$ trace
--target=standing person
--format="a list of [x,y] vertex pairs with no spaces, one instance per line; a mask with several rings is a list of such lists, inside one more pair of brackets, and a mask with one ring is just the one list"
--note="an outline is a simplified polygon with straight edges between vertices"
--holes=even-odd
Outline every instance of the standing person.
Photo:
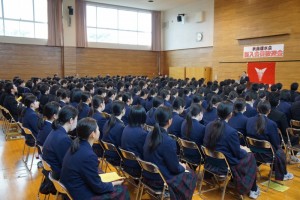
[[249,82],[249,78],[247,73],[245,72],[247,71],[243,71],[243,72],[240,79],[240,83],[243,84]]
[[[267,117],[271,110],[271,106],[269,101],[262,101],[258,104],[257,108],[259,115],[248,119],[247,124],[247,136],[257,139],[261,140],[265,140],[270,142],[273,148],[275,155],[275,164],[274,162],[275,178],[277,180],[289,180],[294,178],[294,175],[292,173],[288,173],[286,167],[286,156],[280,145],[280,140],[277,128],[277,124],[273,121],[267,118]],[[263,160],[267,158],[272,158],[272,155],[269,153],[260,153],[255,157],[259,160]]]
[[71,145],[72,141],[68,135],[68,133],[76,128],[78,116],[78,112],[76,108],[68,105],[63,107],[58,114],[58,119],[53,122],[52,125],[53,131],[51,131],[46,140],[43,147],[43,159],[51,166],[53,173],[53,177],[59,181],[62,165],[63,159],[67,151]]
[[[145,143],[143,149],[143,155],[145,161],[153,163],[157,165],[162,174],[168,183],[170,194],[170,199],[191,199],[196,185],[197,176],[192,172],[186,172],[186,165],[179,162],[176,152],[176,143],[173,139],[168,136],[167,130],[172,122],[172,112],[170,108],[163,106],[158,108],[155,114],[156,122],[153,131],[147,135]],[[159,176],[154,176],[151,174],[145,172],[144,176],[149,184],[156,188],[162,188],[162,181]]]
[[63,183],[70,193],[70,194],[74,200],[93,199],[105,200],[106,199],[130,199],[129,194],[126,188],[121,185],[124,181],[117,181],[109,183],[104,183],[101,179],[98,174],[98,168],[99,162],[97,157],[92,148],[93,143],[98,140],[100,134],[99,129],[95,120],[91,118],[87,117],[79,121],[77,127],[77,131],[78,137],[73,141],[71,146],[64,158],[62,168],[60,181]]
[[[250,198],[255,199],[260,195],[260,191],[256,183],[256,169],[257,169],[255,157],[252,153],[248,153],[244,150],[240,148],[240,144],[238,134],[236,130],[229,126],[228,122],[231,117],[233,108],[231,102],[221,102],[217,108],[217,112],[219,119],[213,121],[206,126],[204,141],[204,146],[212,151],[217,151],[222,152],[225,156],[231,168],[233,175],[233,179],[237,187],[238,192],[242,195],[250,192],[249,195]],[[208,159],[206,159],[206,167],[210,167],[210,162],[215,162]],[[223,166],[225,167],[225,173],[227,170],[227,166]]]

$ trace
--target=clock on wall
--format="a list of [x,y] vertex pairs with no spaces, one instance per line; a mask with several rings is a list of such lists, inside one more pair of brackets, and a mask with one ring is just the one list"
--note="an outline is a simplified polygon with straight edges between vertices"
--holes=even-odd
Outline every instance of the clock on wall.
[[196,42],[198,42],[202,41],[203,37],[203,33],[201,32],[197,32],[196,35]]

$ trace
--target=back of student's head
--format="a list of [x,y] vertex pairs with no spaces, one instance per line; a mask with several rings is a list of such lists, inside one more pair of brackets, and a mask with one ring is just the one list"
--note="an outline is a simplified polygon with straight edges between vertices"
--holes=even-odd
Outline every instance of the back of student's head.
[[125,103],[128,103],[132,98],[132,97],[131,93],[127,92],[123,93],[122,97],[122,101]]
[[92,104],[92,108],[95,110],[99,108],[101,105],[102,104],[104,103],[104,98],[99,95],[95,95],[92,99],[92,103],[90,104]]
[[200,94],[195,94],[194,96],[193,94],[192,103],[199,103],[203,100],[203,96],[198,95]]
[[278,91],[280,91],[282,88],[283,87],[282,83],[277,83],[276,86]]
[[70,149],[72,154],[76,152],[79,149],[80,145],[80,141],[87,141],[92,133],[98,131],[98,126],[96,120],[92,118],[88,117],[87,117],[78,121],[78,123],[76,129],[77,134],[77,138],[72,142],[71,149]]
[[39,88],[40,91],[43,96],[49,89],[50,89],[48,85],[46,84],[41,84],[41,86]]
[[215,95],[212,96],[209,102],[209,107],[208,105],[207,111],[211,111],[213,108],[215,106],[222,101],[221,97],[220,96],[215,94]]
[[265,115],[266,115],[270,112],[271,108],[271,106],[269,102],[270,101],[264,100],[266,101],[260,101],[257,106],[257,111],[258,109],[259,114],[258,118],[256,122],[256,126],[255,129],[258,134],[263,134],[265,129],[266,123]]
[[[190,136],[192,129],[192,123],[193,123],[192,121],[193,117],[197,117],[201,112],[203,115],[203,110],[201,106],[199,104],[193,103],[190,107],[186,117],[186,126],[184,131],[185,137],[186,135],[189,139],[190,137]],[[201,120],[200,118],[199,120]]]
[[78,114],[78,110],[72,106],[68,105],[66,106],[65,106],[59,111],[58,115],[58,119],[56,120],[52,123],[52,127],[54,130],[65,124],[71,120],[76,118]]
[[29,94],[29,96],[28,94],[24,100],[24,103],[27,108],[30,108],[31,104],[35,102],[36,100],[37,102],[37,97],[32,94]]
[[157,96],[153,98],[153,102],[152,103],[154,108],[157,108],[164,103],[164,99],[162,98],[163,97]]
[[74,102],[79,103],[81,100],[82,91],[80,89],[76,88],[74,89],[73,90],[71,96],[71,102]]
[[276,92],[278,89],[276,85],[277,84],[273,84],[271,87],[271,91],[274,92]]
[[146,112],[143,106],[139,105],[134,105],[133,107],[132,105],[129,115],[129,126],[134,127],[140,126],[144,124],[145,124],[146,120]]
[[298,89],[299,84],[296,82],[295,82],[291,84],[290,89],[293,91],[297,91]]
[[111,108],[112,113],[114,116],[118,116],[121,115],[121,114],[125,107],[125,103],[121,101],[117,100],[113,102]]
[[52,101],[53,102],[49,102],[44,106],[43,111],[44,118],[45,116],[47,120],[51,120],[55,114],[57,115],[59,111],[60,106],[58,102]]
[[233,108],[235,116],[238,112],[239,113],[242,112],[245,108],[246,107],[246,103],[244,99],[242,98],[237,98],[235,102],[234,103],[234,108]]
[[280,100],[289,102],[291,97],[290,92],[289,91],[285,89],[286,90],[281,90],[280,93]]
[[14,84],[12,82],[8,82],[7,84],[6,82],[4,89],[5,87],[5,92],[9,94],[11,94],[11,90],[14,88]]
[[184,99],[181,97],[176,97],[173,102],[172,106],[174,110],[180,110],[180,108],[184,108],[185,104]]
[[280,99],[280,94],[276,92],[271,92],[268,97],[269,102],[272,108],[273,107],[277,107],[279,103]]

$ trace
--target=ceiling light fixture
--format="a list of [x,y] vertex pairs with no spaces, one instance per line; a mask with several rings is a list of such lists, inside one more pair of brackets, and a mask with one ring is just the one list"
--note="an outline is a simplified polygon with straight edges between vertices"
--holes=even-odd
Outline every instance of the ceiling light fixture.
[[155,1],[152,0],[148,0],[148,2],[153,3]]

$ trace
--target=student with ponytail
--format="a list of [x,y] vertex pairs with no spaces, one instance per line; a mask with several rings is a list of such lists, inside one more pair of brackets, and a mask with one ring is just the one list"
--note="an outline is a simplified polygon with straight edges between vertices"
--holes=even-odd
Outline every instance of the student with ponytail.
[[125,104],[125,114],[122,118],[122,122],[123,121],[125,126],[128,125],[129,115],[131,107],[130,109],[130,107],[133,101],[131,93],[127,92],[122,95],[122,100]]
[[[179,162],[176,152],[176,142],[168,136],[167,130],[172,123],[172,110],[166,106],[158,107],[155,113],[156,122],[154,128],[152,132],[148,134],[143,148],[143,152],[144,160],[153,163],[157,165],[162,174],[168,183],[170,195],[170,199],[191,199],[195,188],[197,179],[196,175],[192,172],[185,172],[186,165]],[[162,188],[162,181],[159,176],[154,176],[151,174],[145,172],[144,176],[149,184],[156,188]]]
[[[189,109],[189,113],[187,114],[186,119],[182,124],[181,129],[181,138],[191,141],[195,142],[199,148],[200,149],[201,149],[201,145],[203,145],[203,140],[205,132],[205,126],[199,123],[202,119],[203,115],[202,107],[198,104],[193,104],[191,105]],[[183,152],[192,161],[195,163],[200,163],[200,159],[199,154],[196,150],[187,150]]]
[[[247,132],[247,136],[261,140],[266,140],[270,142],[273,148],[275,155],[275,162],[274,166],[275,174],[275,180],[289,180],[294,178],[293,174],[287,172],[286,165],[286,156],[280,145],[281,141],[278,132],[277,124],[273,121],[267,118],[271,110],[271,106],[269,101],[262,101],[258,103],[257,108],[259,114],[256,116],[248,119],[246,128]],[[256,155],[258,160],[266,158],[272,158],[272,155],[264,153]]]
[[[121,101],[114,101],[112,104],[111,109],[112,113],[110,118],[105,124],[103,130],[103,135],[102,140],[113,144],[118,148],[121,144],[121,139],[123,130],[125,126],[124,125],[123,121],[121,120],[125,113],[125,103]],[[118,159],[118,155],[114,152],[107,151],[108,160],[113,163],[117,165],[119,164],[120,160],[116,159],[117,157]]]
[[203,115],[203,124],[206,125],[210,122],[211,122],[218,118],[217,111],[217,107],[218,105],[222,100],[220,96],[215,94],[216,95],[213,95],[209,102],[209,104],[206,110]]
[[117,95],[116,96],[116,91],[113,89],[112,89],[108,91],[107,94],[105,103],[105,107],[104,112],[111,114],[112,113],[111,109],[112,105],[112,103],[115,99]]
[[71,145],[71,141],[72,141],[68,135],[68,133],[76,128],[77,123],[78,113],[77,109],[72,106],[66,105],[59,111],[57,119],[53,121],[52,126],[53,129],[47,137],[43,147],[43,159],[48,162],[51,167],[53,171],[53,177],[58,180],[59,179],[62,166],[63,159],[67,151]]
[[90,108],[89,105],[91,102],[92,98],[90,93],[88,92],[83,92],[81,96],[81,100],[77,107],[79,113],[78,116],[78,120],[83,119],[81,118],[87,117],[89,112],[90,112]]
[[[245,136],[246,136],[246,126],[248,118],[244,115],[243,114],[246,110],[246,104],[244,99],[240,98],[238,98],[234,103],[234,108],[233,115],[230,119],[228,123],[230,126],[240,132]],[[241,144],[244,145],[246,144]]]
[[[212,151],[217,151],[222,152],[225,156],[231,168],[233,175],[233,180],[235,184],[239,194],[243,195],[250,192],[249,197],[255,199],[260,195],[260,191],[256,183],[256,169],[257,169],[255,157],[252,153],[248,153],[244,150],[240,148],[240,144],[238,135],[237,131],[228,125],[228,121],[231,117],[233,109],[232,103],[227,101],[228,102],[221,102],[217,108],[217,112],[219,119],[217,119],[207,125],[205,130],[204,145],[207,148]],[[208,168],[211,166],[210,162],[216,162],[211,160],[206,159],[205,167]],[[226,174],[227,168],[222,162],[223,166],[220,163],[220,168]]]
[[182,123],[184,120],[180,115],[183,113],[185,105],[184,99],[180,97],[176,97],[174,101],[173,102],[172,122],[171,126],[168,129],[168,133],[175,135],[176,137],[180,137],[181,133],[181,127]]
[[106,183],[102,182],[102,181],[98,174],[98,167],[99,163],[98,158],[93,151],[92,146],[94,142],[98,140],[100,133],[97,124],[96,120],[88,117],[79,121],[76,129],[77,131],[78,137],[73,141],[71,146],[64,158],[62,168],[60,181],[63,183],[70,193],[70,194],[74,200],[91,199],[130,199],[129,194],[126,188],[121,185],[123,181],[118,181]]
[[153,101],[153,105],[152,107],[147,113],[147,115],[146,124],[150,126],[154,126],[155,122],[155,113],[156,109],[164,104],[164,99],[162,97],[158,96],[156,96],[155,98],[154,96],[152,103]]

